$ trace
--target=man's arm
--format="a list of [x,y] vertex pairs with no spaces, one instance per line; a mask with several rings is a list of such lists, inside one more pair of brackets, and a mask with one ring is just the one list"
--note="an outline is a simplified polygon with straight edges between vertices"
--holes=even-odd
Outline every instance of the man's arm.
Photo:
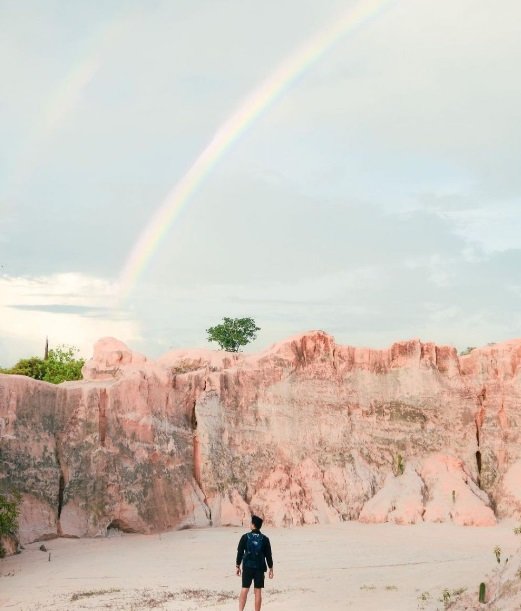
[[266,537],[265,546],[264,551],[267,564],[270,570],[269,573],[269,577],[272,578],[273,576],[273,563],[271,546],[269,538]]
[[236,563],[236,567],[240,567],[244,554],[246,545],[246,535],[243,535],[240,540],[238,546],[237,550]]

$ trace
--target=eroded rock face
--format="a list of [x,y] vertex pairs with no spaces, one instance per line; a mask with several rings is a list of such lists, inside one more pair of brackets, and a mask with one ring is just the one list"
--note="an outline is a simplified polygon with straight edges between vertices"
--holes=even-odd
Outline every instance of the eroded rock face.
[[36,539],[55,535],[57,531],[57,514],[60,472],[56,454],[56,426],[55,411],[57,390],[55,386],[20,376],[0,374],[0,486],[15,490],[21,493],[21,507],[19,538],[22,544]]
[[383,486],[370,500],[366,502],[359,516],[360,522],[371,523],[393,522],[399,524],[413,524],[422,521],[425,513],[425,504],[427,496],[427,490],[424,482],[418,473],[411,465],[407,465],[403,474],[388,473]]
[[[196,405],[201,472],[200,481],[211,507],[218,512],[220,498],[229,505],[230,490],[236,491],[247,504],[277,526],[354,519],[361,516],[368,521],[414,522],[426,519],[436,521],[452,520],[462,524],[492,524],[495,520],[488,495],[497,491],[489,477],[486,481],[482,456],[495,455],[492,447],[481,440],[484,380],[465,373],[454,348],[412,341],[393,345],[390,349],[380,351],[337,346],[329,335],[318,332],[289,339],[260,355],[247,357],[230,370],[208,374],[205,391],[199,396]],[[404,461],[404,476],[387,478],[397,457]],[[382,507],[369,500],[384,486]],[[496,404],[487,404],[491,423]],[[238,506],[236,523],[244,511]]]
[[[3,423],[0,445],[2,467],[0,486],[21,491],[20,539],[22,543],[57,535],[74,536],[93,536],[105,534],[109,526],[132,532],[147,532],[189,525],[209,525],[209,512],[202,493],[194,479],[192,415],[195,395],[201,382],[195,375],[175,388],[173,373],[166,369],[150,366],[144,358],[137,357],[119,343],[104,340],[96,346],[95,358],[86,365],[86,374],[96,381],[73,382],[55,386],[19,376],[0,376],[0,417]],[[107,367],[119,363],[119,372],[108,379]]]
[[521,516],[521,412],[521,340],[476,350],[461,358],[453,348],[414,340],[396,343],[385,351],[336,345],[332,337],[319,331],[293,337],[257,355],[237,355],[207,350],[179,350],[152,362],[111,337],[100,340],[84,370],[85,381],[52,386],[17,376],[0,376],[0,445],[2,468],[0,485],[15,487],[23,493],[21,530],[23,542],[54,534],[79,536],[104,534],[109,526],[141,532],[208,523],[245,525],[252,510],[278,526],[357,519],[406,523],[428,520],[486,525],[495,522],[493,507],[499,516]]
[[403,473],[389,473],[383,486],[364,506],[359,517],[360,521],[373,523],[390,521],[399,524],[411,524],[423,521],[434,522],[452,521],[460,525],[491,526],[497,522],[487,494],[477,486],[467,471],[462,461],[451,455],[435,454],[423,458],[413,459],[405,468]]
[[194,479],[192,414],[195,393],[200,382],[195,376],[180,390],[175,388],[172,375],[162,371],[157,377],[151,369],[145,373],[137,371],[114,382],[78,384],[58,389],[57,418],[61,426],[56,432],[59,458],[63,476],[63,500],[60,516],[60,526],[63,533],[78,536],[104,534],[110,525],[131,532],[147,532],[172,528],[183,524],[208,525],[209,513],[204,504],[204,497]]

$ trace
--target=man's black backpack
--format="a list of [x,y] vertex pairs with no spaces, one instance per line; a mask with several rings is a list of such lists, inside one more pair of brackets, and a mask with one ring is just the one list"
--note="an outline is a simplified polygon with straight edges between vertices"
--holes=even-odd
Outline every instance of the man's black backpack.
[[243,566],[251,569],[264,570],[265,566],[264,543],[264,534],[251,532],[246,535],[247,539],[243,562]]

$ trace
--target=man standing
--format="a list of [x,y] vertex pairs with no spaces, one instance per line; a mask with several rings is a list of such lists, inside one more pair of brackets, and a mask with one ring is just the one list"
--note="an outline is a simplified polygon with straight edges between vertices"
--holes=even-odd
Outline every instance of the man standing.
[[260,517],[253,515],[251,519],[251,532],[244,534],[240,539],[237,551],[236,566],[236,575],[241,576],[241,560],[242,562],[242,587],[239,599],[239,611],[244,610],[250,586],[253,580],[254,585],[255,603],[255,611],[260,611],[262,602],[262,589],[264,586],[264,581],[266,568],[269,567],[269,578],[273,579],[273,564],[271,548],[269,538],[260,532],[263,522]]

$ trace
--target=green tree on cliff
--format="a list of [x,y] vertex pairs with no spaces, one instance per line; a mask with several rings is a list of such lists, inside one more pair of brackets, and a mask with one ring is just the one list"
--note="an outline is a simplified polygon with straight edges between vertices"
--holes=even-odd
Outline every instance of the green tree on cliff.
[[19,360],[13,367],[6,369],[0,369],[0,373],[23,375],[36,379],[56,384],[66,381],[78,380],[82,378],[81,371],[84,364],[84,359],[75,359],[78,349],[72,346],[60,345],[55,348],[49,350],[47,358],[32,357]]
[[221,349],[231,352],[238,352],[242,346],[244,346],[256,339],[257,333],[260,329],[252,318],[233,318],[224,317],[222,323],[213,327],[207,328],[208,338],[208,342],[217,342]]
[[61,345],[54,349],[50,349],[48,353],[48,358],[44,361],[46,365],[46,372],[42,380],[56,384],[66,381],[78,380],[82,378],[81,370],[85,362],[84,359],[76,359],[75,356],[79,350],[73,346]]

